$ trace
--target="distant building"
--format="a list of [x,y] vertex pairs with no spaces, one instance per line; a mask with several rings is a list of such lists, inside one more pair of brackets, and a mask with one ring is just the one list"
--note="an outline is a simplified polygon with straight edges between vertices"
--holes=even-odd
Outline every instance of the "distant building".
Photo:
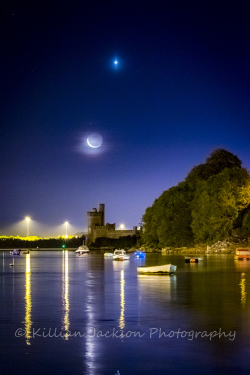
[[105,204],[99,204],[99,211],[95,208],[87,212],[88,220],[88,243],[95,242],[96,238],[100,237],[104,237],[116,239],[126,236],[133,236],[137,234],[137,227],[134,225],[133,230],[116,230],[116,224],[105,223]]

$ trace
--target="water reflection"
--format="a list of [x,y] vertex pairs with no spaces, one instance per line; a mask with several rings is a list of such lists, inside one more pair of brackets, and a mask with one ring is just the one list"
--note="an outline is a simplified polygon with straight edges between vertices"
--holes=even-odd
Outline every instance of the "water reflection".
[[70,308],[69,301],[69,288],[68,261],[68,252],[67,250],[63,252],[63,258],[62,271],[63,269],[62,276],[63,277],[62,284],[62,295],[63,315],[63,325],[62,330],[66,332],[65,336],[64,336],[67,341],[69,337],[67,333],[69,330],[70,323],[69,318],[69,306]]
[[129,269],[130,265],[130,262],[128,260],[122,261],[116,261],[118,260],[114,261],[113,260],[112,264],[114,271],[124,269]]
[[31,345],[30,341],[31,337],[31,328],[32,324],[31,317],[31,310],[32,306],[31,297],[31,280],[30,261],[30,254],[26,254],[26,281],[25,288],[26,286],[25,303],[25,319],[24,321],[26,333],[25,338],[26,336],[26,341],[27,345]]
[[168,294],[169,298],[170,296],[171,287],[174,287],[176,284],[176,275],[171,276],[169,275],[164,276],[162,275],[147,275],[139,274],[138,277],[138,283],[141,288],[149,293],[153,292],[164,293],[166,297]]
[[240,285],[241,289],[241,303],[242,307],[245,307],[246,303],[246,293],[247,295],[246,288],[246,282],[245,273],[241,273],[241,281],[239,285]]
[[[168,276],[156,275],[138,275],[138,282],[140,305],[140,316],[145,315],[149,317],[149,309],[148,304],[156,307],[156,305],[165,305],[169,306],[170,301],[173,296],[173,292],[176,287],[176,275],[172,276],[166,275]],[[152,318],[156,312],[152,311],[151,310]]]
[[237,270],[242,272],[245,271],[247,272],[249,270],[250,266],[250,262],[246,260],[236,260],[234,261],[235,265],[235,266]]
[[120,285],[120,302],[121,310],[119,322],[119,327],[121,330],[125,328],[125,289],[124,291],[125,287],[124,270],[121,270]]
[[87,294],[86,309],[87,318],[86,333],[86,365],[88,369],[88,375],[95,375],[96,373],[95,358],[95,354],[97,350],[97,346],[94,337],[95,322],[94,317],[94,305],[95,301],[94,282],[93,277],[90,273],[88,280],[86,282],[86,290]]

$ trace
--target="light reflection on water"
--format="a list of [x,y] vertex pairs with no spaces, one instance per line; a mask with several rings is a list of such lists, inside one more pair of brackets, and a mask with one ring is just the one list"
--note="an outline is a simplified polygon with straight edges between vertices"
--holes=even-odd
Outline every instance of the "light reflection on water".
[[120,298],[121,298],[120,302],[121,310],[119,322],[119,327],[122,331],[125,327],[125,283],[124,274],[124,270],[121,270],[120,290]]
[[246,284],[245,273],[241,273],[241,281],[239,285],[240,285],[241,289],[241,301],[242,307],[245,307],[246,303],[246,293],[247,295],[246,288]]
[[[146,266],[170,263],[177,265],[177,273],[173,276],[138,275],[136,268],[142,265],[140,260],[131,258],[129,262],[114,262],[110,259],[104,259],[103,254],[97,252],[85,257],[76,257],[72,251],[62,252],[33,252],[15,259],[15,266],[10,268],[11,259],[8,253],[3,254],[3,260],[0,265],[1,281],[1,323],[3,339],[0,343],[0,350],[15,351],[16,362],[10,361],[7,355],[4,365],[5,372],[29,375],[39,359],[56,369],[53,373],[77,373],[89,375],[102,375],[115,374],[118,369],[122,375],[134,374],[176,374],[176,370],[187,374],[208,375],[212,368],[214,374],[234,375],[236,369],[242,375],[249,375],[250,364],[246,350],[250,337],[250,305],[247,295],[250,277],[250,263],[235,262],[232,256],[204,256],[202,261],[194,266],[184,263],[184,257],[154,254],[148,254],[143,262]],[[200,337],[191,341],[184,339],[157,337],[149,338],[149,329],[152,328],[168,332],[175,330],[219,331],[232,332],[236,331],[236,338],[233,342],[226,338],[205,339]],[[55,338],[32,337],[33,328],[48,328],[61,327],[63,332],[79,332],[86,335],[81,338],[75,338],[70,336]],[[145,336],[133,338],[97,337],[94,332],[110,333],[115,332],[142,332]],[[18,338],[13,333],[23,322],[26,332],[25,336]],[[48,367],[37,367],[37,375],[50,374]]]
[[69,336],[67,332],[68,331],[69,331],[70,324],[69,317],[70,306],[69,301],[69,276],[68,271],[69,273],[68,255],[68,251],[66,249],[64,252],[63,250],[63,255],[62,262],[63,260],[62,267],[62,276],[63,274],[62,281],[62,295],[63,317],[63,325],[62,330],[65,331],[65,340],[68,340]]
[[26,341],[27,345],[31,345],[30,341],[31,337],[31,325],[32,327],[31,314],[32,303],[31,298],[31,280],[30,261],[30,254],[26,254],[26,273],[25,271],[26,278],[25,289],[26,287],[25,300],[26,303],[25,308],[25,321],[24,319],[26,333],[25,338],[26,336]]

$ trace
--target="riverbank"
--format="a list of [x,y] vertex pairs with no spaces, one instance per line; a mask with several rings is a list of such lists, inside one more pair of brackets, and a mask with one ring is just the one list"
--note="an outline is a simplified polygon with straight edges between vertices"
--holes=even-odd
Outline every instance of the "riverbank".
[[[38,248],[40,249],[34,248],[21,248],[21,252],[26,251],[61,251],[61,252],[65,250],[70,251],[74,251],[78,249],[76,248]],[[2,251],[10,251],[14,249],[12,248],[6,248],[4,249],[0,249],[0,253]]]
[[250,248],[250,239],[245,239],[240,241],[233,241],[229,240],[219,241],[209,246],[207,245],[197,245],[193,247],[182,247],[178,248],[172,247],[168,247],[160,249],[152,249],[144,247],[141,247],[141,250],[152,253],[152,252],[166,254],[181,254],[185,255],[190,254],[188,255],[203,254],[235,254],[237,248]]

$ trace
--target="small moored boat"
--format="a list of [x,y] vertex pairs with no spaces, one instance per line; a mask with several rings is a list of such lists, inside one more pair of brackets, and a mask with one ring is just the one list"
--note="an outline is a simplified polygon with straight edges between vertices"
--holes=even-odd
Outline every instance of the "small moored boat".
[[124,250],[115,250],[113,256],[113,260],[120,260],[118,261],[129,260],[130,258],[130,256],[126,254],[126,251]]
[[145,273],[162,274],[173,274],[176,270],[177,268],[178,267],[171,264],[168,264],[159,266],[141,267],[137,267],[137,271],[140,273]]
[[21,249],[12,249],[14,250],[10,251],[10,255],[20,255],[21,251]]
[[247,248],[237,248],[236,250],[236,254],[234,258],[237,260],[250,260],[250,250]]
[[88,254],[89,252],[89,250],[87,246],[86,245],[82,245],[74,252],[79,255]]
[[200,259],[197,257],[185,257],[185,262],[188,263],[198,263]]
[[105,253],[104,252],[104,257],[108,257],[112,258],[114,254],[112,253],[107,253],[109,252]]
[[140,258],[145,259],[146,257],[146,253],[144,251],[140,251],[138,250],[134,252],[134,257],[136,258]]

